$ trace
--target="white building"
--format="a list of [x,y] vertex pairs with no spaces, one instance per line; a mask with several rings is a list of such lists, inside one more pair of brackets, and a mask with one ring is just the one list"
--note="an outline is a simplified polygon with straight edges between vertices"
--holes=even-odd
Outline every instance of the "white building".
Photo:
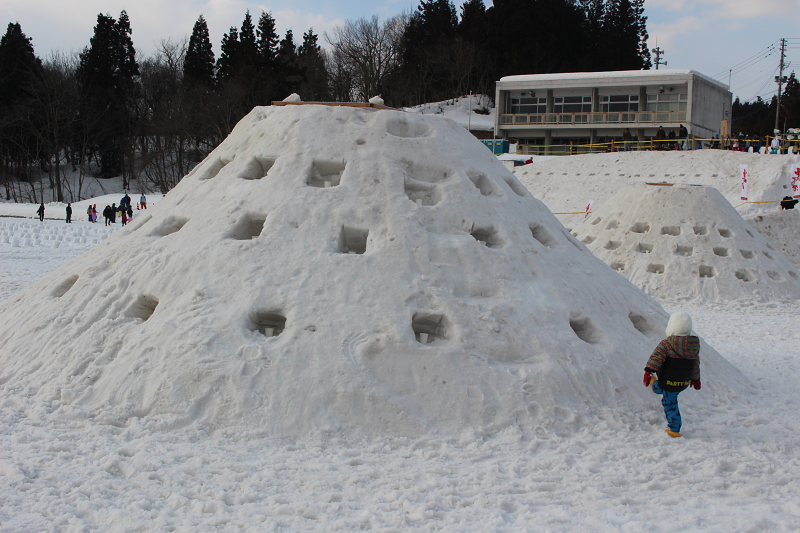
[[651,70],[641,71],[590,72],[507,76],[498,81],[496,87],[496,102],[495,137],[518,143],[518,150],[527,153],[571,153],[592,151],[587,145],[613,140],[621,141],[625,128],[629,129],[634,140],[645,141],[655,137],[660,125],[668,133],[673,129],[677,135],[682,124],[687,128],[689,136],[708,138],[720,133],[722,121],[730,119],[732,96],[727,85],[691,70]]

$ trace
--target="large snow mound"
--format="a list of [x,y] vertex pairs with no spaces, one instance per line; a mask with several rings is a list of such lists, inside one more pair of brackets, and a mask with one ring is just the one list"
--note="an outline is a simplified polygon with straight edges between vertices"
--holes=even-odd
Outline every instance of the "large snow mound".
[[759,204],[755,203],[744,204],[741,200],[739,165],[748,164],[748,185],[750,202],[777,202],[792,191],[790,177],[791,165],[800,163],[800,155],[768,155],[718,150],[698,150],[667,152],[623,152],[566,156],[539,161],[514,169],[515,174],[532,193],[546,204],[553,213],[580,212],[576,215],[556,215],[567,228],[576,228],[583,220],[583,212],[590,198],[597,207],[624,187],[636,183],[653,182],[697,184],[714,187],[744,216],[775,210],[778,203]]
[[746,216],[745,220],[768,240],[774,246],[778,249],[796,266],[800,267],[800,209],[796,209],[767,212]]
[[759,300],[796,299],[800,297],[800,275],[794,265],[763,236],[751,228],[723,196],[713,187],[679,185],[671,186],[637,184],[625,188],[604,203],[574,231],[575,236],[588,246],[593,253],[648,293],[662,298],[721,300],[755,299]]
[[[466,130],[449,119],[384,110],[310,105],[253,109],[218,148],[149,213],[0,306],[0,388],[52,407],[68,403],[107,423],[125,425],[133,418],[153,429],[195,425],[225,431],[244,427],[271,435],[297,435],[335,430],[398,434],[493,432],[511,427],[530,432],[540,426],[569,427],[582,417],[612,409],[643,412],[653,401],[640,379],[645,360],[663,335],[668,315],[657,303],[592,255]],[[703,375],[714,384],[702,393],[722,399],[749,386],[736,369],[703,343]]]

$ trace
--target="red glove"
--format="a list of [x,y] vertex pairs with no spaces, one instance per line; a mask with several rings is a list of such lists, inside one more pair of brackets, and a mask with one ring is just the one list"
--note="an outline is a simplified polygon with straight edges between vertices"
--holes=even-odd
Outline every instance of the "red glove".
[[651,376],[651,372],[647,371],[645,371],[643,381],[645,387],[648,387],[650,384]]
[[695,380],[691,381],[690,386],[696,390],[700,390],[701,388],[701,381],[699,380],[693,381]]

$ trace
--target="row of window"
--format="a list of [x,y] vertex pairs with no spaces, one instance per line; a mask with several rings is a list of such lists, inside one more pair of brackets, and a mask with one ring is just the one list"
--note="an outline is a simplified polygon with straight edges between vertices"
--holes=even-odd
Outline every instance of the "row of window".
[[[654,112],[659,111],[687,111],[687,94],[673,93],[647,94],[646,111]],[[598,112],[639,112],[639,94],[634,95],[601,95]],[[592,96],[566,96],[566,97],[553,97],[553,113],[587,113],[592,111]],[[526,114],[547,113],[546,105],[547,99],[543,97],[511,98],[511,114]]]

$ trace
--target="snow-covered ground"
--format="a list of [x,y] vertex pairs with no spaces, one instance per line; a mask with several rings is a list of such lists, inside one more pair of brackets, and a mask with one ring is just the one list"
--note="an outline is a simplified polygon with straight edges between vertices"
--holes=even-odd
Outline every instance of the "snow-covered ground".
[[[2,287],[12,284],[31,289],[0,304],[21,317],[20,301],[53,305],[54,287],[37,282],[64,261],[88,283],[109,292],[80,295],[81,309],[57,317],[59,329],[33,320],[19,327],[30,341],[62,359],[42,362],[39,353],[7,355],[25,372],[0,371],[0,409],[0,532],[35,531],[567,531],[797,531],[800,527],[800,457],[800,421],[796,416],[800,302],[661,303],[667,311],[686,310],[694,317],[694,331],[744,374],[749,383],[728,384],[733,373],[706,363],[702,390],[682,392],[683,437],[668,438],[658,397],[645,392],[640,400],[603,407],[609,397],[644,391],[640,381],[649,345],[630,368],[620,367],[618,355],[572,343],[567,354],[587,352],[586,360],[570,360],[571,381],[551,393],[576,401],[574,410],[554,409],[562,418],[557,424],[541,423],[525,434],[510,423],[505,430],[426,433],[413,437],[370,431],[369,420],[357,431],[319,430],[290,439],[271,437],[259,423],[245,428],[230,420],[166,425],[161,418],[132,411],[123,419],[110,410],[82,407],[65,386],[34,387],[29,375],[48,375],[48,365],[75,372],[51,374],[98,399],[106,359],[92,344],[76,342],[75,332],[90,323],[77,318],[95,310],[101,327],[82,331],[96,343],[126,344],[128,380],[107,394],[112,401],[147,372],[169,392],[169,377],[179,374],[167,358],[155,369],[158,346],[142,345],[135,359],[137,334],[128,326],[139,319],[101,310],[126,286],[136,286],[136,264],[146,267],[195,313],[209,289],[181,291],[190,267],[179,267],[192,243],[226,247],[230,261],[243,261],[274,235],[290,234],[275,246],[305,238],[297,229],[302,222],[312,244],[317,225],[333,217],[340,204],[354,213],[374,200],[376,160],[390,169],[380,176],[389,192],[367,216],[384,216],[398,242],[384,249],[451,267],[447,254],[428,243],[451,246],[461,272],[476,276],[475,291],[488,264],[506,285],[531,269],[498,269],[492,253],[515,260],[514,250],[533,246],[535,290],[523,296],[477,292],[449,312],[466,315],[471,300],[480,300],[486,319],[505,302],[520,314],[543,302],[555,307],[582,296],[590,313],[601,307],[610,315],[621,302],[655,305],[618,279],[561,229],[543,235],[541,225],[552,226],[545,209],[474,149],[475,158],[438,148],[438,142],[468,143],[456,129],[424,119],[412,120],[337,110],[329,112],[352,142],[331,145],[349,164],[333,187],[301,188],[294,195],[315,195],[315,210],[306,216],[279,216],[298,181],[318,179],[332,162],[301,165],[303,154],[320,154],[302,144],[333,135],[303,135],[303,123],[296,127],[297,153],[284,164],[265,158],[257,120],[249,121],[192,179],[220,174],[204,185],[190,183],[170,196],[169,210],[153,212],[107,240],[75,210],[76,224],[1,218]],[[472,216],[485,210],[507,241],[472,242],[467,229],[433,232],[461,207]],[[255,236],[246,216],[224,226],[227,231],[249,230],[240,243],[219,240],[209,222],[266,205],[276,203]],[[234,369],[211,359],[206,371],[221,375],[207,395],[212,404],[237,381],[249,378],[246,362]],[[147,327],[162,328],[187,315],[198,331],[223,316],[151,312]],[[291,295],[310,292],[315,278],[298,275],[322,253],[315,252],[292,264],[284,285],[303,283]],[[561,341],[555,312],[543,313],[532,332],[541,343]],[[453,278],[433,272],[421,280],[442,306],[453,294],[441,289]],[[382,148],[389,143],[429,157],[423,169],[417,160],[394,162]],[[220,187],[213,201],[232,204],[202,213],[194,225],[179,217],[198,211],[209,188]],[[432,180],[445,162],[457,169],[461,161],[476,168],[446,172],[441,180],[410,190],[408,174]],[[350,373],[343,365],[313,382],[313,394]],[[387,376],[428,392],[426,377],[409,366],[412,382],[399,372]],[[563,284],[570,274],[593,281],[597,286],[578,292]],[[124,239],[151,247],[152,256],[135,261]],[[356,316],[369,297],[346,293],[355,303],[336,312]],[[554,384],[531,381],[527,394],[541,400]],[[369,290],[387,300],[402,285],[387,277],[381,290]],[[189,230],[200,235],[171,255],[164,252]],[[392,363],[374,350],[363,354],[363,366]],[[205,285],[236,286],[215,268]],[[328,270],[336,283],[353,285],[346,268]],[[521,233],[510,225],[522,205],[529,206]],[[508,360],[483,362],[487,374],[511,367]],[[94,350],[92,358],[58,349],[68,344]],[[539,375],[546,375],[553,348],[542,349]],[[256,194],[258,187],[282,184],[288,192],[272,191],[272,197]],[[586,395],[587,386],[606,386],[607,399]],[[67,244],[42,246],[43,236],[63,236]],[[298,363],[287,379],[302,382],[306,368]],[[382,230],[372,229],[369,244],[380,251]],[[574,334],[587,335],[585,317],[577,317]],[[511,393],[499,385],[494,390],[497,406]],[[177,398],[161,396],[159,406],[179,408]],[[428,366],[437,356],[435,346],[423,348]],[[425,240],[416,234],[417,218],[428,226]],[[397,259],[377,270],[384,273],[405,264]],[[214,339],[208,337],[190,348],[205,351]],[[636,338],[634,318],[629,333],[615,332],[624,340]],[[335,255],[333,260],[370,259],[368,252],[361,257]],[[218,305],[244,297],[233,290]],[[494,331],[518,319],[510,312]],[[300,402],[287,397],[286,410],[297,409]],[[463,331],[463,339],[481,341],[473,331]],[[287,125],[290,112],[272,112]],[[508,243],[511,251],[483,249]],[[78,259],[96,237],[100,244]],[[360,284],[370,287],[374,280],[362,274]],[[319,327],[316,336],[339,334]],[[364,150],[358,158],[340,149]],[[268,399],[272,391],[255,391],[254,395]],[[39,229],[39,246],[34,246],[34,227]],[[58,305],[71,305],[74,300],[65,296]],[[152,219],[152,228],[134,233]],[[31,238],[30,254],[20,254]],[[582,371],[587,359],[595,371]],[[223,173],[221,162],[235,162]],[[602,374],[616,368],[616,379]],[[163,345],[177,340],[161,335]],[[165,297],[159,310],[171,308]]]
[[482,131],[493,131],[496,111],[490,98],[486,95],[468,95],[439,102],[428,103],[404,109],[405,112],[421,114],[434,114],[446,117],[471,130]]

